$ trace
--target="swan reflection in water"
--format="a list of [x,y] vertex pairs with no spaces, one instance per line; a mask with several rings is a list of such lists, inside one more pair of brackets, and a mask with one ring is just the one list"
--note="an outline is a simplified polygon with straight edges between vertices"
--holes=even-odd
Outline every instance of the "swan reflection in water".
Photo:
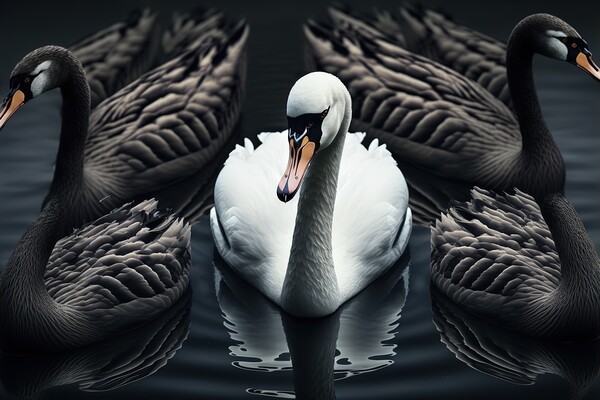
[[379,370],[392,364],[396,345],[391,342],[397,331],[401,312],[406,300],[408,288],[410,256],[407,251],[392,268],[330,316],[316,319],[301,319],[290,316],[268,300],[255,289],[236,275],[215,251],[215,283],[218,302],[223,314],[224,324],[235,344],[229,347],[231,356],[235,358],[233,366],[246,370],[262,372],[293,371],[295,391],[248,388],[247,393],[284,398],[335,398],[334,381]]
[[10,398],[19,399],[36,398],[51,388],[66,385],[77,385],[80,390],[88,392],[101,392],[113,390],[147,377],[165,366],[180,348],[187,337],[190,323],[191,290],[188,290],[177,303],[158,318],[143,326],[118,337],[70,352],[27,357],[0,356],[0,378],[4,387]]
[[539,375],[550,374],[560,376],[568,382],[571,400],[583,398],[590,386],[594,384],[600,371],[600,340],[585,342],[553,342],[538,340],[513,333],[478,318],[458,307],[432,286],[431,290],[433,319],[441,340],[457,359],[474,369],[499,379],[518,385],[534,385]]

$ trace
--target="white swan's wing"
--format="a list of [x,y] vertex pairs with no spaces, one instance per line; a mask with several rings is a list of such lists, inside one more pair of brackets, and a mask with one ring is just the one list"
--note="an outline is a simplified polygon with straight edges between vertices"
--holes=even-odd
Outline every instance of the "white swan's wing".
[[341,162],[333,223],[333,249],[334,263],[342,298],[346,299],[359,291],[385,271],[401,256],[408,242],[412,225],[411,215],[408,206],[408,189],[403,176],[385,145],[380,147],[377,139],[371,142],[367,150],[361,143],[365,133],[347,135]]
[[147,10],[132,12],[128,18],[83,39],[69,48],[81,63],[84,69],[91,91],[91,104],[92,108],[96,107],[99,103],[136,78],[153,64],[158,49],[157,32],[155,21],[157,15]]
[[245,77],[245,53],[248,30],[247,24],[241,23],[231,30],[226,41],[210,40],[146,74],[105,101],[95,110],[90,123],[90,134],[85,151],[86,184],[106,196],[128,200],[162,189],[199,171],[215,156],[231,136],[238,119]]
[[[131,316],[139,316],[139,320],[146,320],[164,310],[176,301],[187,288],[191,263],[189,250],[190,236],[190,227],[172,215],[166,215],[158,211],[156,200],[147,200],[133,207],[128,204],[89,224],[57,242],[50,257],[45,274],[45,283],[49,294],[59,304],[96,314],[109,325],[116,324],[134,325],[138,321]],[[117,318],[124,313],[130,321]]]
[[380,31],[395,39],[398,43],[408,50],[422,55],[448,67],[479,84],[509,107],[511,102],[506,73],[506,44],[481,33],[456,23],[443,13],[429,9],[419,5],[408,5],[401,6],[399,19],[387,12],[378,12],[373,23]]
[[517,190],[515,195],[501,195],[476,187],[472,192],[473,199],[469,202],[456,204],[433,226],[431,236],[432,260],[432,281],[442,292],[456,303],[468,308],[472,307],[480,313],[496,313],[506,300],[510,299],[514,304],[551,293],[555,290],[560,279],[560,261],[552,236],[537,204],[531,196]]
[[[288,263],[299,195],[287,203],[282,203],[275,194],[277,185],[285,169],[288,155],[287,131],[276,133],[264,133],[259,136],[263,143],[255,149],[247,138],[245,147],[239,146],[231,154],[219,176],[215,188],[215,208],[211,212],[211,224],[218,251],[227,263],[235,268],[238,273],[271,299],[279,299]],[[408,191],[403,177],[389,153],[375,141],[368,150],[360,144],[365,134],[347,134],[340,169],[333,221],[333,257],[339,284],[343,291],[342,298],[347,299],[390,267],[401,256],[410,235],[411,217],[408,208]]]
[[236,270],[246,281],[250,282],[274,302],[279,299],[288,262],[297,208],[298,195],[286,204],[277,199],[276,191],[278,183],[285,170],[289,151],[287,140],[287,131],[273,133],[263,133],[258,137],[263,143],[255,149],[250,140],[246,139],[245,146],[238,146],[230,155],[217,179],[214,192],[215,206],[211,211],[211,226],[218,251],[226,262]]
[[425,169],[438,174],[471,181],[482,179],[489,180],[487,168],[497,169],[499,159],[510,164],[521,149],[521,140],[517,122],[513,114],[506,106],[477,84],[444,66],[410,52],[383,38],[371,38],[354,29],[347,29],[309,22],[304,28],[308,44],[308,59],[319,69],[333,73],[345,83],[353,97],[353,124],[358,129],[364,129],[370,134],[381,137],[396,155]]

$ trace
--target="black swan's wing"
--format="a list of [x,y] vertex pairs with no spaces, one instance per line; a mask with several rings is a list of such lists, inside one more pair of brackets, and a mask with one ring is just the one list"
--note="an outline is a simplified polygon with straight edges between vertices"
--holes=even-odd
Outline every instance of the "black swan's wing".
[[205,10],[198,8],[190,12],[182,13],[174,13],[171,23],[167,30],[162,34],[162,47],[167,57],[171,58],[188,50],[196,48],[201,44],[209,40],[226,40],[230,33],[227,28],[225,16],[222,12],[212,9]]
[[96,109],[91,119],[90,133],[85,152],[86,187],[96,201],[106,197],[115,203],[118,199],[125,201],[159,191],[202,170],[211,162],[231,137],[238,120],[245,81],[246,49],[248,26],[243,22],[233,26],[221,26],[221,30],[227,32],[226,39],[209,36],[206,40],[163,65],[149,72],[114,95]]
[[398,41],[403,47],[412,52],[420,54],[448,67],[479,84],[509,107],[511,107],[511,101],[506,72],[506,44],[479,32],[454,22],[447,14],[418,5],[403,5],[400,10],[400,15],[396,16],[388,12],[378,12],[375,19],[374,25],[382,32]]
[[163,311],[178,300],[188,287],[190,268],[190,226],[171,214],[158,211],[156,200],[147,200],[136,205],[128,204],[109,213],[58,241],[50,257],[45,274],[45,283],[49,294],[57,303],[99,317],[106,325],[119,324],[133,325],[137,319],[146,320]]
[[92,108],[138,77],[153,65],[159,46],[155,14],[147,10],[132,12],[127,19],[116,23],[85,38],[73,45],[69,48],[82,64],[91,90],[91,104]]
[[318,69],[333,73],[343,81],[350,91],[353,101],[353,118],[354,128],[382,138],[394,155],[428,171],[460,180],[484,181],[488,184],[500,184],[505,177],[497,171],[511,172],[511,168],[499,169],[499,164],[513,165],[521,149],[520,131],[513,113],[502,103],[479,85],[450,69],[409,51],[384,38],[362,33],[366,29],[355,29],[349,24],[331,26],[309,22],[305,27],[308,61]]
[[456,303],[486,315],[502,314],[497,317],[510,318],[511,313],[519,314],[531,302],[555,292],[561,277],[560,259],[552,236],[538,205],[531,196],[517,190],[515,194],[499,194],[475,187],[472,192],[472,200],[465,203],[456,203],[436,223],[431,232],[432,270],[432,281],[438,289]]

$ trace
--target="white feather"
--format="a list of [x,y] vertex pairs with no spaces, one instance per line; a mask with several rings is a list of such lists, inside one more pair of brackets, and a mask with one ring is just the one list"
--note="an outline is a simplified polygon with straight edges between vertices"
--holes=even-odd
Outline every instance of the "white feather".
[[[215,188],[215,207],[211,211],[211,224],[217,249],[227,263],[241,276],[274,302],[279,302],[290,254],[299,195],[287,203],[280,202],[276,194],[277,185],[286,167],[288,152],[287,131],[272,133],[261,133],[258,139],[263,143],[253,151],[253,146],[239,147],[232,152],[218,178]],[[365,133],[347,134],[341,162],[333,221],[333,258],[342,302],[348,300],[385,271],[400,257],[406,247],[412,226],[411,212],[408,206],[408,189],[403,176],[389,152],[375,141],[367,149],[361,144]]]
[[568,50],[564,43],[556,37],[546,37],[546,48],[544,54],[550,57],[565,61],[567,60]]
[[30,89],[33,97],[36,97],[47,90],[48,77],[45,71],[51,66],[52,62],[50,61],[45,61],[41,63],[33,70],[32,75],[35,76],[31,83]]
[[50,60],[47,60],[41,63],[33,70],[32,75],[37,75],[46,70],[50,67],[52,63]]

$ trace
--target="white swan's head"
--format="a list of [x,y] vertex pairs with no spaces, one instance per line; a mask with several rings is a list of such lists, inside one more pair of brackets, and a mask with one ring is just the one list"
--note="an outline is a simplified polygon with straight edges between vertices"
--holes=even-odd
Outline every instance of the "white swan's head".
[[65,62],[75,60],[69,51],[59,46],[45,46],[28,53],[15,67],[10,78],[9,91],[0,108],[0,130],[12,115],[23,105],[28,101],[47,91],[55,88],[61,85],[68,77],[68,68],[65,68]]
[[292,199],[296,193],[314,155],[319,151],[329,146],[338,134],[347,130],[351,116],[351,105],[350,94],[342,82],[334,75],[323,72],[314,72],[301,77],[294,85],[290,91],[287,104],[288,128],[288,140],[290,148],[290,158],[284,174],[278,186],[277,193],[280,200],[286,202]]
[[530,37],[530,42],[533,46],[533,51],[548,57],[566,61],[579,67],[585,71],[597,80],[600,80],[600,68],[593,62],[591,53],[586,42],[573,27],[564,21],[557,17],[547,14],[540,13],[531,15],[525,18],[517,24],[514,31]]

